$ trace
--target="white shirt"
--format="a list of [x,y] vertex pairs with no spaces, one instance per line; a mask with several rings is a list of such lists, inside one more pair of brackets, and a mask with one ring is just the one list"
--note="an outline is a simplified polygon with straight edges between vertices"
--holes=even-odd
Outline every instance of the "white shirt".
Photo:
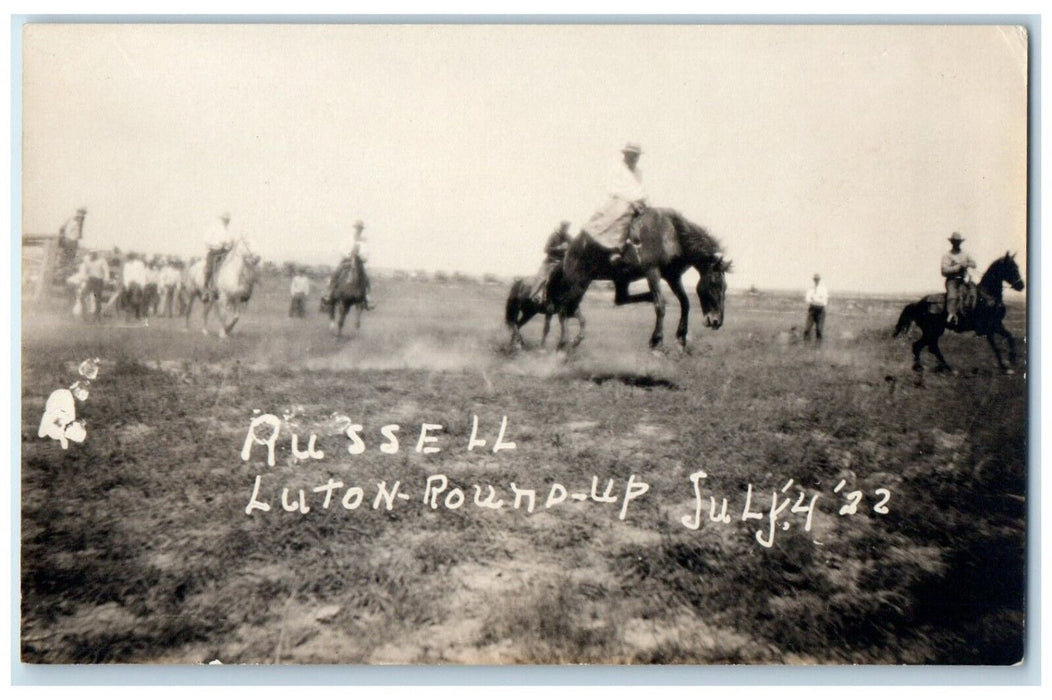
[[825,286],[821,281],[808,290],[805,298],[807,303],[812,306],[826,307],[828,303],[828,292]]
[[309,295],[310,293],[310,281],[305,275],[296,275],[291,282],[290,293],[294,296],[298,294]]
[[642,181],[642,172],[637,168],[631,171],[624,162],[620,162],[612,174],[609,186],[610,197],[631,202],[646,202],[647,196]]
[[159,281],[161,285],[166,287],[178,285],[181,280],[181,275],[179,269],[171,265],[166,265],[161,269]]
[[217,249],[223,247],[229,247],[232,243],[232,236],[227,226],[222,219],[216,219],[208,229],[205,234],[204,241],[207,248],[212,249]]
[[127,287],[134,283],[145,287],[147,275],[146,268],[143,262],[138,259],[125,261],[122,271],[123,286]]
[[98,256],[94,261],[88,260],[84,260],[84,270],[86,278],[96,278],[104,280],[108,279],[109,275],[109,268],[107,262],[102,256]]
[[347,254],[347,257],[354,255],[356,250],[359,259],[364,263],[368,261],[368,250],[364,239],[353,242]]
[[146,269],[146,278],[147,284],[152,284],[156,285],[160,278],[160,272],[157,268],[150,267]]

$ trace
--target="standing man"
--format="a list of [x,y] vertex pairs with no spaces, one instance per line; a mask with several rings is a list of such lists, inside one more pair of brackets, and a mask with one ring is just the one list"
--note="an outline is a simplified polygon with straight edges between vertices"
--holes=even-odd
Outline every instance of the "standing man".
[[636,259],[628,262],[638,262],[638,243],[629,239],[631,220],[646,207],[647,196],[642,183],[642,174],[637,165],[642,152],[639,144],[628,142],[622,150],[622,161],[615,169],[608,187],[609,199],[586,223],[582,229],[602,244],[602,239],[610,240],[616,236],[617,246],[611,253],[610,261],[613,265],[622,262],[623,257],[631,252]]
[[233,247],[232,237],[228,228],[231,217],[229,213],[223,213],[207,230],[205,236],[206,254],[204,287],[210,300],[214,293],[214,278],[216,269],[223,256]]
[[974,260],[961,248],[961,244],[964,240],[959,232],[953,232],[949,240],[951,244],[951,250],[943,256],[941,263],[941,273],[946,279],[946,298],[947,326],[957,325],[962,308],[962,304],[968,276],[968,270],[976,267]]
[[823,336],[825,314],[828,301],[828,292],[825,286],[821,281],[821,277],[817,272],[813,277],[814,285],[806,291],[805,300],[808,305],[807,317],[803,335],[805,340],[809,339],[812,327],[814,327],[817,342],[821,343]]
[[310,293],[310,279],[306,276],[304,268],[300,268],[296,272],[292,280],[290,289],[291,299],[289,314],[290,317],[295,317],[304,318],[306,314],[306,299]]
[[94,303],[94,318],[96,322],[100,321],[103,304],[102,297],[105,283],[110,274],[109,267],[104,257],[99,255],[96,251],[90,251],[84,269],[86,279],[82,301],[83,305],[90,296]]
[[162,314],[170,318],[173,317],[174,303],[180,292],[181,284],[181,273],[172,257],[165,259],[165,263],[160,272],[159,282],[162,301]]
[[570,221],[563,220],[559,225],[550,235],[547,240],[544,249],[546,257],[538,273],[535,285],[531,292],[531,298],[538,306],[546,305],[547,287],[553,272],[562,264],[571,241],[569,233]]
[[336,284],[348,270],[355,269],[360,276],[364,297],[363,305],[366,310],[374,309],[369,300],[369,294],[371,290],[371,284],[365,271],[365,264],[368,258],[366,240],[363,234],[364,224],[360,219],[354,222],[354,232],[350,249],[345,255],[330,278],[328,288],[322,300],[327,304],[332,304],[334,297]]
[[126,295],[124,302],[127,316],[127,304],[132,306],[137,320],[141,320],[145,311],[144,292],[147,280],[146,266],[137,253],[129,252],[122,268],[122,295]]

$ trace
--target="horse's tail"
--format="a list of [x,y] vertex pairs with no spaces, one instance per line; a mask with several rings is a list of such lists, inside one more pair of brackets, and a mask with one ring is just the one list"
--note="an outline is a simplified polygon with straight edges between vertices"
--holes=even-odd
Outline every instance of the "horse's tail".
[[513,283],[506,302],[505,318],[506,324],[512,327],[517,327],[522,305],[521,299],[523,282],[523,278],[516,278]]
[[892,337],[897,337],[909,331],[915,315],[918,305],[917,303],[910,303],[905,306],[899,318],[894,332]]

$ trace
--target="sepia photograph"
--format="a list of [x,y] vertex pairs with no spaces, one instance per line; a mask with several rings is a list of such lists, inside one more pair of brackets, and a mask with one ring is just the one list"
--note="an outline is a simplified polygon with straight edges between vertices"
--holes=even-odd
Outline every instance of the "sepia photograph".
[[1028,537],[1028,370],[1028,134],[1031,40],[1027,27],[1000,23],[820,24],[589,22],[90,22],[38,19],[21,23],[16,77],[21,290],[18,464],[18,656],[23,664],[478,666],[1014,666],[1029,660]]

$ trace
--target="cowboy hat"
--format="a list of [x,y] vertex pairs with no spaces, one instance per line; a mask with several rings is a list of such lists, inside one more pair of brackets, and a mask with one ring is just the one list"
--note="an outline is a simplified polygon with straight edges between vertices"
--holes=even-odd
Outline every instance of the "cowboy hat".
[[641,154],[642,152],[641,148],[639,144],[634,142],[627,142],[622,149],[622,153],[630,153]]
[[951,242],[955,242],[959,243],[965,240],[961,235],[961,234],[955,231],[951,235],[948,240]]

